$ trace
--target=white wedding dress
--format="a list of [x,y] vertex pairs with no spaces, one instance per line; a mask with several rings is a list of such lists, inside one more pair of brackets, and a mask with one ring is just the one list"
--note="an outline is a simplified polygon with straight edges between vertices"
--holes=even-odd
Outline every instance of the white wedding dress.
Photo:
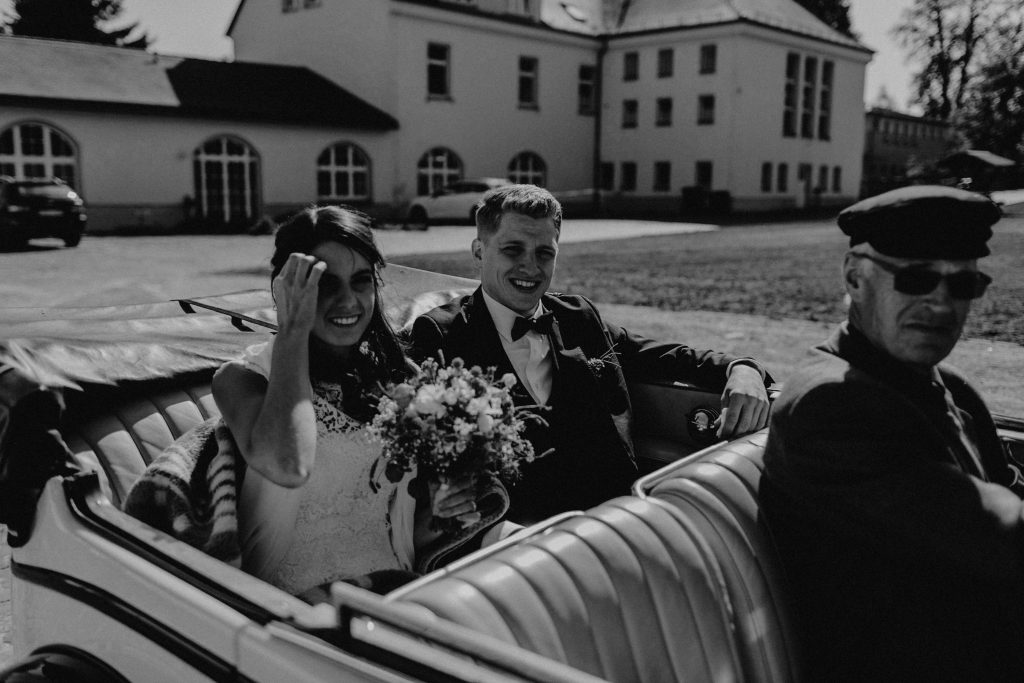
[[[408,477],[396,485],[385,478],[380,444],[373,441],[365,427],[341,411],[341,389],[337,384],[317,383],[314,387],[314,404],[317,420],[317,448],[315,465],[305,485],[291,489],[274,484],[250,468],[246,471],[239,499],[239,521],[243,569],[295,595],[330,581],[350,578],[381,569],[411,569],[413,562],[413,529],[415,501],[407,492]],[[242,362],[250,370],[269,378],[272,342],[248,348]]]

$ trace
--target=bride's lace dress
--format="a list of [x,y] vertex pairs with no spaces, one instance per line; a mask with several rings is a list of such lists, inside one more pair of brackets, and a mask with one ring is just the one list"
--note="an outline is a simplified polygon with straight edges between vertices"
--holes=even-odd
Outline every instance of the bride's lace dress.
[[[341,389],[337,384],[317,383],[314,387],[314,404],[317,420],[317,449],[315,465],[305,485],[293,490],[274,485],[250,469],[246,474],[240,504],[244,567],[293,595],[330,581],[348,578],[383,569],[410,569],[413,503],[405,488],[408,482],[391,483],[384,475],[380,444],[372,441],[366,428],[341,411]],[[245,363],[262,372],[264,363]],[[260,352],[261,360],[269,361],[269,353]]]

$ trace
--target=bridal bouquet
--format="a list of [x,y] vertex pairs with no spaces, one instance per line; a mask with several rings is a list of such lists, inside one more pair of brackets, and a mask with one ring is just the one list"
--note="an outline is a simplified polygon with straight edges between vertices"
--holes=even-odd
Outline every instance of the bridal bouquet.
[[511,372],[495,380],[493,368],[485,371],[478,367],[467,368],[461,359],[455,358],[450,367],[442,367],[431,359],[424,361],[417,375],[403,383],[389,385],[380,399],[369,430],[383,443],[386,477],[393,482],[401,481],[405,473],[415,468],[421,477],[440,482],[466,476],[493,475],[506,484],[519,480],[521,464],[535,459],[534,447],[523,435],[529,420],[544,421],[538,415],[514,405],[510,390],[518,380]]

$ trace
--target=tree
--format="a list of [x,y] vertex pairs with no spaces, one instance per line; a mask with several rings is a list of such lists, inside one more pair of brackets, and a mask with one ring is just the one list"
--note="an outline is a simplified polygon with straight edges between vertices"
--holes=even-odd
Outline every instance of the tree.
[[1001,19],[1001,12],[1010,5],[1002,0],[914,0],[913,5],[904,11],[900,22],[893,30],[893,34],[914,59],[923,62],[923,67],[914,76],[917,103],[921,105],[928,116],[949,120],[961,109],[973,80],[978,76],[979,64],[989,52],[989,36],[994,34]]
[[118,28],[103,28],[118,17],[122,11],[122,0],[14,0],[13,6],[15,17],[8,23],[8,29],[15,35],[71,40],[143,49],[151,42],[145,32],[136,37],[131,37],[138,27],[137,23]]
[[957,129],[973,148],[988,150],[1018,161],[1024,160],[1024,16],[1017,18],[1016,23],[1005,23],[996,43],[998,47],[980,69],[977,84],[969,93],[957,118]]
[[849,14],[849,5],[847,0],[797,0],[798,3],[828,25],[846,35],[853,36]]

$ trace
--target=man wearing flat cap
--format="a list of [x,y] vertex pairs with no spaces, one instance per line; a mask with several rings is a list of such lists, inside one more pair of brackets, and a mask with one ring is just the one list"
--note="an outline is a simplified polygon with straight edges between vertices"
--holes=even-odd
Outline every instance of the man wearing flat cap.
[[1002,212],[992,201],[978,194],[937,186],[915,186],[892,191],[857,203],[840,213],[838,223],[851,242],[842,267],[849,304],[848,319],[815,351],[816,359],[787,380],[772,412],[760,491],[762,513],[778,545],[807,654],[807,681],[1024,681],[1024,485],[1002,448],[991,416],[978,394],[958,372],[941,364],[958,340],[972,300],[982,296],[991,279],[978,269],[977,259],[990,253],[986,244]]

